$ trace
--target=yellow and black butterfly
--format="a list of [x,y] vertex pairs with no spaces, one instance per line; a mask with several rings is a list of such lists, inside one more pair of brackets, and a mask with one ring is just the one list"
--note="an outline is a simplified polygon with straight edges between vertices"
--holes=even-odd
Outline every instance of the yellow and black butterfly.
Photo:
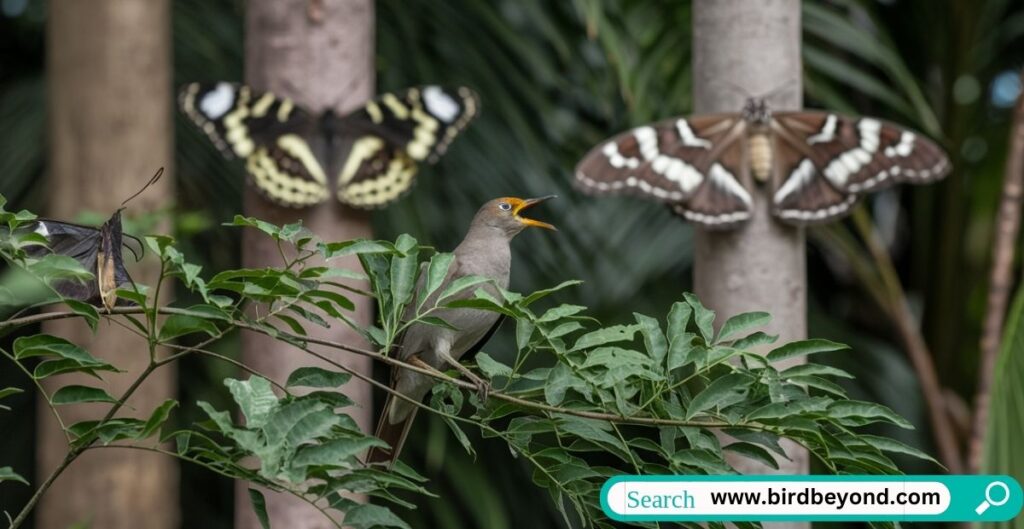
[[354,112],[341,116],[330,110],[317,114],[302,108],[289,99],[269,93],[260,93],[244,85],[221,82],[188,84],[181,92],[179,102],[182,111],[208,135],[218,149],[227,157],[243,159],[252,183],[268,200],[287,207],[306,207],[328,200],[333,185],[338,200],[347,205],[360,208],[382,207],[397,199],[411,187],[419,162],[435,163],[478,112],[479,100],[470,89],[463,87],[452,89],[436,86],[423,86],[381,95]]

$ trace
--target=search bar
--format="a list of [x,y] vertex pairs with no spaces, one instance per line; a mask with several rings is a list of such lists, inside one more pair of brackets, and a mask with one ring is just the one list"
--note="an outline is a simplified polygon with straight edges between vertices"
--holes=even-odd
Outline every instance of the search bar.
[[1024,499],[1019,482],[1008,476],[948,476],[743,476],[728,475],[724,476],[618,476],[607,481],[601,491],[601,506],[610,518],[621,521],[765,521],[769,520],[962,521],[1001,521],[1011,519],[1019,513]]

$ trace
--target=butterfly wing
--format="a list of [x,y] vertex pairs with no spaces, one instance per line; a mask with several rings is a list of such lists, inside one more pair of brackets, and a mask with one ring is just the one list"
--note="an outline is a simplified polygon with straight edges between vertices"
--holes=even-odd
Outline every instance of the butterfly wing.
[[244,159],[246,169],[254,185],[269,200],[288,207],[305,207],[324,201],[328,195],[328,186],[325,172],[310,141],[315,135],[317,123],[313,116],[287,98],[278,97],[271,93],[259,93],[244,85],[222,82],[218,83],[191,83],[180,92],[179,104],[183,112],[202,130],[226,157]]
[[413,87],[401,92],[384,94],[370,101],[365,106],[341,118],[342,133],[351,138],[351,147],[334,166],[339,168],[337,191],[338,200],[346,204],[363,208],[381,207],[397,199],[411,187],[419,162],[436,163],[452,142],[477,114],[479,109],[479,99],[469,88],[461,87],[452,89],[436,86]]
[[645,196],[670,204],[677,213],[693,221],[710,226],[722,227],[748,218],[751,205],[750,196],[742,182],[747,181],[744,143],[746,124],[736,113],[671,119],[648,126],[642,126],[614,137],[589,152],[576,167],[575,186],[585,193],[596,195],[620,194]]
[[774,216],[790,224],[800,225],[820,223],[846,215],[858,200],[858,195],[837,190],[823,175],[811,156],[797,149],[779,137],[775,137],[773,149],[773,181],[778,182],[772,195],[772,204]]
[[787,137],[796,139],[814,149],[816,163],[824,175],[835,188],[848,192],[861,193],[881,188],[896,183],[927,183],[944,177],[952,167],[942,148],[928,138],[893,123],[869,117],[854,118],[825,112],[811,112],[778,113],[774,126],[786,132]]
[[[64,255],[75,259],[85,269],[94,274],[94,280],[83,282],[72,280],[58,280],[51,286],[63,297],[80,300],[99,306],[107,299],[113,304],[113,290],[122,285],[132,282],[123,262],[121,246],[122,242],[122,234],[120,212],[116,212],[101,228],[85,226],[48,219],[39,219],[27,227],[47,239],[47,247],[33,246],[25,248],[29,257],[40,258],[49,254]],[[104,265],[101,271],[99,266],[101,259]]]

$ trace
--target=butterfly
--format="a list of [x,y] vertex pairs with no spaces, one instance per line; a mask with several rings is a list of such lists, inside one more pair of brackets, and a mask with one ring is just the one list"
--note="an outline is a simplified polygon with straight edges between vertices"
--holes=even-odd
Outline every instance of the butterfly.
[[302,108],[288,98],[258,92],[245,85],[221,82],[212,84],[194,83],[183,88],[178,101],[182,111],[205,133],[226,157],[243,159],[251,181],[264,197],[280,205],[297,208],[311,206],[327,200],[333,187],[338,200],[347,205],[364,209],[381,207],[394,201],[410,189],[419,164],[437,162],[458,135],[478,113],[479,101],[474,92],[464,86],[452,89],[436,86],[423,86],[381,95],[354,112],[341,116],[329,110],[318,114]]
[[753,208],[753,183],[769,185],[772,213],[782,221],[798,225],[818,223],[845,216],[863,194],[900,182],[925,183],[945,177],[951,166],[948,157],[932,140],[898,125],[870,117],[850,117],[822,111],[771,112],[764,99],[749,99],[742,112],[673,118],[619,134],[591,150],[576,166],[575,185],[588,195],[623,194],[645,196],[670,205],[675,212],[689,220],[713,228],[733,227],[749,219]]
[[[42,236],[46,241],[46,246],[37,245],[25,246],[29,257],[38,258],[51,254],[68,256],[78,261],[83,268],[93,274],[93,280],[86,282],[70,279],[57,280],[50,286],[62,297],[83,301],[109,310],[118,305],[131,304],[126,300],[117,298],[116,289],[123,285],[134,284],[124,265],[122,246],[130,251],[138,262],[144,249],[137,237],[123,234],[122,228],[121,213],[128,202],[158,180],[164,174],[161,167],[148,183],[139,191],[124,201],[119,209],[99,227],[86,226],[52,219],[38,219],[28,224],[26,228]],[[125,237],[134,242],[138,249],[125,243]]]

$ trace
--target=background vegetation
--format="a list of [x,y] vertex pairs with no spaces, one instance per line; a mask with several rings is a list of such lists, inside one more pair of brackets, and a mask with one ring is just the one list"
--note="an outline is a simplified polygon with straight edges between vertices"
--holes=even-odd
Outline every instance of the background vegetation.
[[[576,0],[572,2],[380,0],[378,4],[378,91],[442,79],[475,87],[484,101],[484,113],[439,166],[422,171],[416,191],[373,219],[381,239],[407,232],[442,249],[457,243],[473,210],[496,192],[528,196],[557,192],[561,196],[548,220],[562,228],[559,238],[526,234],[516,245],[512,288],[526,292],[574,277],[586,281],[573,295],[606,323],[625,323],[628,310],[661,315],[690,283],[691,228],[663,210],[635,200],[589,200],[570,190],[570,169],[587,148],[614,131],[690,109],[689,14],[687,4],[664,1]],[[942,183],[926,188],[893,190],[877,196],[867,205],[923,330],[962,436],[966,435],[974,387],[993,221],[1005,155],[1010,108],[1020,88],[1016,73],[1024,62],[1024,5],[1015,1],[839,0],[804,4],[806,105],[887,117],[936,136],[948,148],[957,169]],[[912,445],[933,453],[921,393],[893,321],[870,294],[872,274],[857,274],[854,263],[878,264],[861,244],[837,244],[856,230],[848,223],[832,231],[814,230],[809,250],[811,335],[851,344],[856,353],[832,359],[858,377],[851,395],[886,404],[920,427],[915,431],[887,432]],[[45,1],[3,0],[0,7],[0,190],[17,207],[44,210],[46,166],[44,48]],[[559,517],[538,490],[515,486],[528,476],[514,460],[500,463],[513,470],[496,475],[455,449],[443,422],[423,420],[420,435],[431,440],[410,458],[451,502],[428,502],[417,512],[422,526],[457,527],[467,518],[479,527],[548,526]],[[177,157],[176,229],[186,252],[214,271],[237,266],[238,232],[216,226],[239,211],[243,180],[239,166],[225,162],[179,115]],[[230,0],[175,0],[173,17],[175,82],[242,78],[242,3]],[[228,526],[230,515],[212,506],[230,504],[230,484],[208,480],[186,469],[182,486],[184,525]],[[23,464],[18,471],[31,476],[32,400],[12,400],[18,412],[0,414],[1,450]],[[181,401],[207,400],[223,410],[228,402],[219,381],[229,374],[222,365],[187,363],[179,387]],[[482,442],[477,458],[491,462],[508,457],[504,446]],[[24,491],[0,486],[0,504],[22,503]],[[14,375],[0,371],[0,387]],[[499,343],[512,342],[509,327]]]

